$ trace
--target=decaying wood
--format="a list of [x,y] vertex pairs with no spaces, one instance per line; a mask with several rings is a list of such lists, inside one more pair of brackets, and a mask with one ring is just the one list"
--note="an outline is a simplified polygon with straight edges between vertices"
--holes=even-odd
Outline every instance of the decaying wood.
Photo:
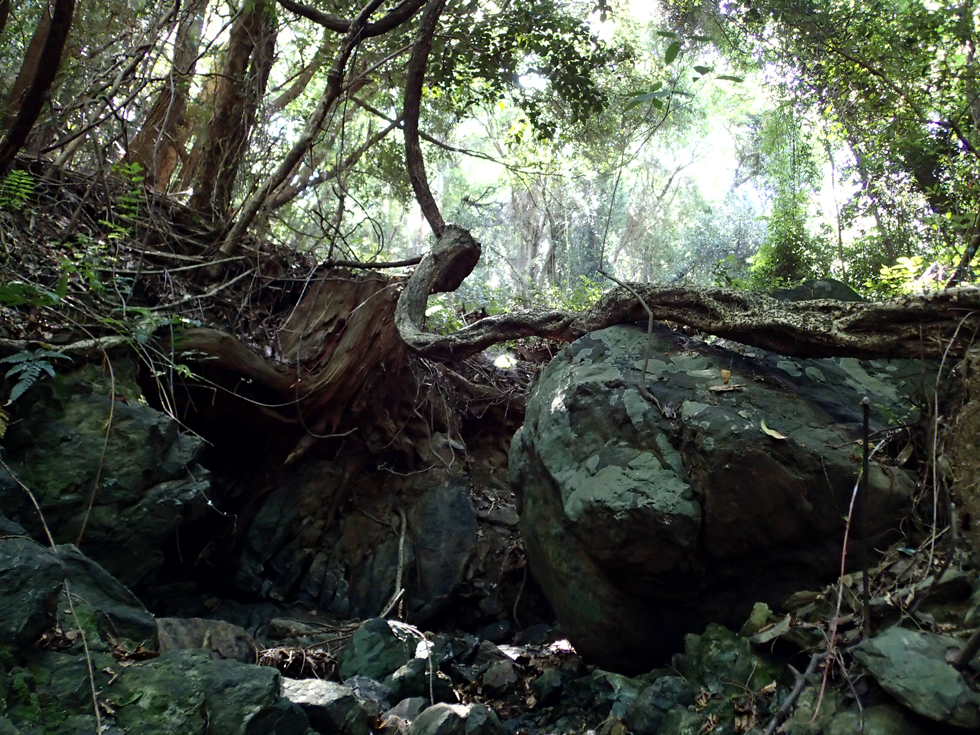
[[[805,357],[848,356],[862,358],[932,358],[965,354],[980,328],[980,288],[971,286],[877,302],[846,302],[827,300],[789,302],[754,292],[715,288],[632,284],[634,289],[658,320],[687,325],[699,331],[790,356]],[[402,338],[411,349],[426,358],[451,362],[475,354],[495,344],[526,337],[542,337],[569,342],[593,331],[614,325],[644,321],[645,307],[625,288],[612,289],[589,311],[574,313],[552,310],[530,310],[488,317],[447,336],[428,333],[423,328],[427,298],[446,278],[455,283],[470,264],[479,247],[468,232],[459,227],[447,226],[446,232],[409,280],[399,303],[395,320]]]

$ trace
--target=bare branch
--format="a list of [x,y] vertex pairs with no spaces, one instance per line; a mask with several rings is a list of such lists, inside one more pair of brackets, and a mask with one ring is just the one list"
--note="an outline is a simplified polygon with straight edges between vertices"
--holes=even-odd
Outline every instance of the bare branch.
[[430,0],[423,13],[417,37],[409,63],[404,99],[404,130],[406,161],[411,183],[422,212],[436,236],[441,237],[447,228],[429,187],[424,167],[419,136],[419,120],[422,90],[428,58],[431,51],[435,29],[445,5],[446,0]]
[[[406,0],[375,23],[364,24],[360,33],[363,39],[382,35],[392,30],[413,17],[424,5],[424,0]],[[356,19],[352,21],[332,16],[321,11],[293,0],[277,0],[280,5],[290,11],[330,30],[340,33],[349,33],[356,23]]]
[[501,342],[532,336],[571,341],[590,332],[613,325],[643,321],[646,315],[643,301],[657,319],[686,325],[707,333],[786,355],[806,357],[848,356],[862,358],[912,357],[929,358],[964,354],[980,327],[980,287],[971,286],[878,302],[844,302],[829,300],[791,302],[748,291],[648,284],[631,284],[639,300],[625,288],[609,290],[591,310],[579,313],[544,310],[530,310],[484,318],[452,334],[440,335],[425,332],[423,325],[428,295],[457,281],[479,251],[479,245],[464,229],[451,225],[409,280],[397,306],[395,323],[403,340],[418,354],[437,361],[457,361]]
[[361,32],[370,16],[382,4],[384,0],[370,0],[362,9],[352,24],[328,75],[328,82],[318,105],[307,124],[302,134],[274,171],[245,203],[238,218],[225,237],[219,252],[225,256],[232,254],[238,245],[239,240],[256,218],[267,206],[271,196],[289,177],[298,163],[306,153],[319,133],[327,116],[343,92],[343,80],[348,61],[363,37]]

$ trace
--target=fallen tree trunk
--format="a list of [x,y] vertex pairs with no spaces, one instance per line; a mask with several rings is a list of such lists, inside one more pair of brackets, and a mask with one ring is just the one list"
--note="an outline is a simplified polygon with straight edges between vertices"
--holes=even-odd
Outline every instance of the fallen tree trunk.
[[[963,355],[972,344],[980,325],[980,288],[971,286],[878,302],[846,302],[830,300],[788,302],[750,291],[635,283],[634,290],[652,311],[655,319],[689,326],[699,331],[790,356],[805,357],[850,356],[860,358],[931,358]],[[446,362],[463,359],[492,345],[519,338],[540,337],[568,341],[615,324],[646,321],[646,310],[633,294],[621,287],[610,290],[592,309],[579,313],[550,310],[530,310],[484,318],[448,336],[425,332],[423,325],[427,298],[433,291],[446,290],[446,284],[462,283],[481,248],[466,230],[451,225],[409,280],[397,306],[395,322],[402,338],[410,348],[423,357]]]

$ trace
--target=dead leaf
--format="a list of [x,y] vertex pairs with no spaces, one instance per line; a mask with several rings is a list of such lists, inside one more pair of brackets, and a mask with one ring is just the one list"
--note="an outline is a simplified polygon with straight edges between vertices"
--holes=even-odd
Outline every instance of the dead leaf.
[[728,385],[731,377],[731,371],[726,369],[720,370],[724,385]]
[[914,450],[914,445],[910,441],[900,453],[896,459],[896,464],[900,467],[905,465],[911,457]]
[[788,437],[784,435],[779,432],[774,430],[767,427],[766,423],[763,418],[760,423],[761,428],[764,433],[773,438],[779,440],[786,440]]

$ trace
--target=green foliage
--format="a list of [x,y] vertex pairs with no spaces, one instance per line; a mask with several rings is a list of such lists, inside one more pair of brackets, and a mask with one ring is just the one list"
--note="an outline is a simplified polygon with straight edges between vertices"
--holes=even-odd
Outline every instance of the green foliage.
[[549,309],[579,311],[590,308],[599,300],[608,285],[603,278],[592,279],[582,275],[572,289],[554,285],[519,291],[509,286],[489,286],[467,283],[454,293],[433,296],[426,311],[426,328],[442,334],[452,333],[483,317],[505,314],[522,309]]
[[586,21],[575,16],[554,0],[531,3],[515,3],[498,13],[484,12],[476,2],[466,7],[473,12],[458,16],[466,26],[458,29],[456,37],[437,49],[430,61],[430,77],[434,82],[433,94],[447,96],[462,116],[475,105],[493,105],[505,99],[523,111],[531,128],[539,139],[553,139],[563,125],[575,125],[606,108],[609,100],[595,78],[608,64],[626,62],[625,51],[599,42]]
[[752,287],[761,290],[769,290],[803,280],[812,275],[814,262],[813,254],[822,244],[808,232],[805,209],[806,201],[802,195],[778,198],[769,217],[766,239],[752,260],[752,275],[750,280]]
[[52,360],[63,359],[71,361],[70,357],[60,352],[46,349],[39,349],[35,350],[26,350],[4,358],[0,362],[14,365],[4,374],[7,379],[17,378],[5,405],[9,405],[19,398],[45,373],[54,379],[56,372]]
[[68,281],[67,274],[63,274],[53,292],[33,284],[17,281],[0,284],[0,305],[11,307],[17,307],[27,305],[38,307],[45,306],[53,306],[59,303],[67,293]]
[[867,289],[876,296],[887,298],[922,291],[921,286],[917,286],[917,282],[927,269],[928,265],[927,261],[921,255],[911,257],[899,257],[893,266],[882,266],[877,279],[869,279],[865,284]]
[[105,220],[99,222],[109,229],[108,239],[113,240],[126,240],[133,236],[135,224],[143,198],[142,187],[145,176],[139,163],[132,162],[116,164],[112,170],[121,178],[129,182],[131,188],[117,199],[117,209],[119,216],[119,221]]
[[34,179],[29,172],[15,168],[7,174],[0,183],[0,209],[4,209],[20,212],[34,195]]

